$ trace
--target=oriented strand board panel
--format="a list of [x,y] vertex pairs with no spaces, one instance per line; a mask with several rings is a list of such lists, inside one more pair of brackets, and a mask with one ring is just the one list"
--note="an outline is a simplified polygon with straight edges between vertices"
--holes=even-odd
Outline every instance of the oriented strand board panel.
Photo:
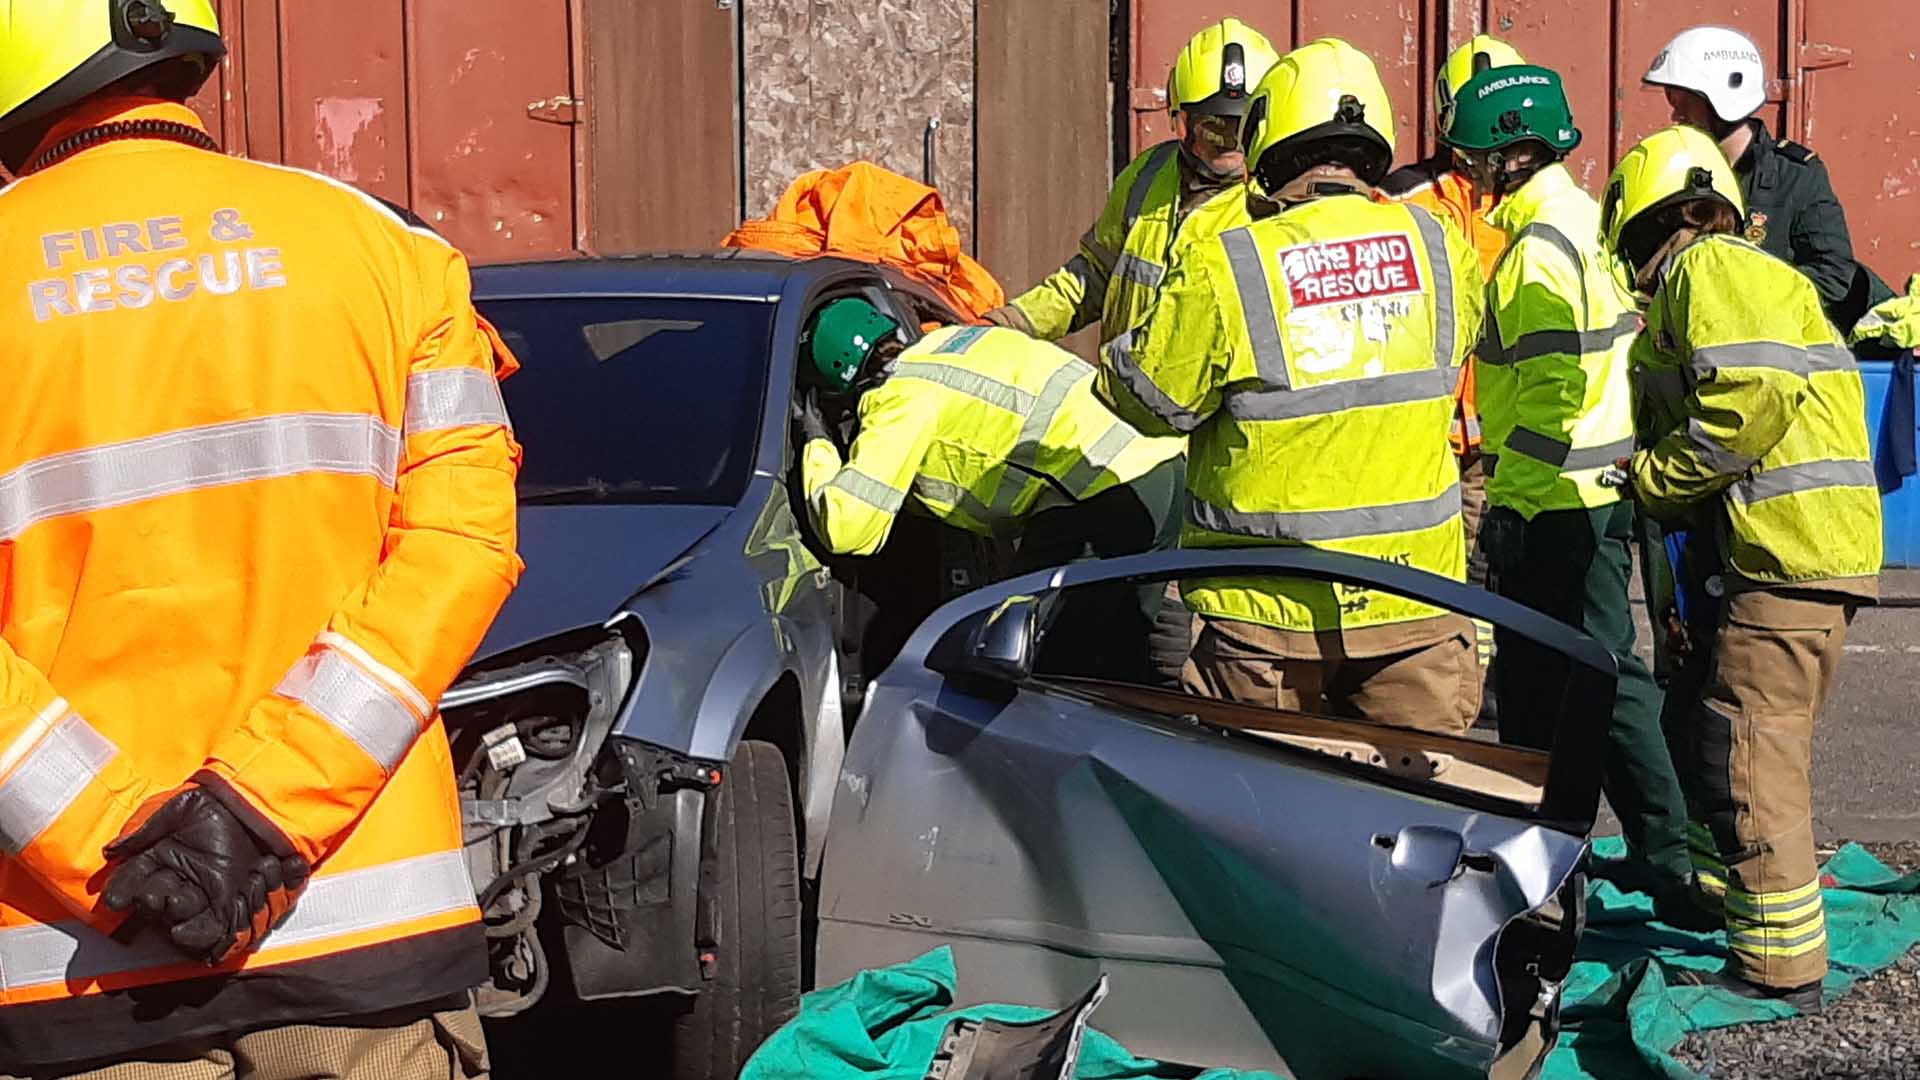
[[923,179],[923,142],[929,119],[937,118],[934,182],[968,249],[973,248],[975,11],[973,0],[883,0],[849,3],[838,0],[740,0],[744,21],[747,217],[765,215],[793,179],[805,172],[865,159],[914,179]]
[[[1109,0],[1058,0],[1043,7],[1024,0],[978,0],[980,98],[979,103],[978,256],[1013,297],[1075,255],[1081,235],[1093,224],[1103,206],[1113,177],[1108,53]],[[1090,358],[1097,344],[1097,330],[1071,338],[1069,345]]]

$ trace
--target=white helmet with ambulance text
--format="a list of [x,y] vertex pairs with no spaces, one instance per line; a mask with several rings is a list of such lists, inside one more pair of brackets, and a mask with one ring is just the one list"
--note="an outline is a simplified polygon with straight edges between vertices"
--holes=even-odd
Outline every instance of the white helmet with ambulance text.
[[1765,101],[1764,61],[1760,50],[1753,40],[1738,30],[1720,26],[1699,26],[1687,29],[1673,38],[1655,59],[1644,79],[1646,83],[1690,90],[1706,98],[1721,121],[1734,124],[1756,112]]

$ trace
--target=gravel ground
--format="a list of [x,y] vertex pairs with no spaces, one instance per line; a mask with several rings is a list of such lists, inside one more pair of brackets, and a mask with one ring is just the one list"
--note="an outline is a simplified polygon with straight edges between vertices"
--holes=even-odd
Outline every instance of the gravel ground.
[[[1745,1025],[1691,1035],[1675,1052],[1680,1061],[1712,1078],[1761,1078],[1771,1080],[1920,1080],[1920,949],[1870,979],[1862,980],[1820,1015],[1767,1024]],[[1904,872],[1920,869],[1920,842],[1863,844],[1884,863]]]

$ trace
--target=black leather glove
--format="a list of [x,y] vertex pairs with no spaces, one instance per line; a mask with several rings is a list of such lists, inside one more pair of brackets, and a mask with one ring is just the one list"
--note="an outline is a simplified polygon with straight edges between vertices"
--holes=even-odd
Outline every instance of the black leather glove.
[[813,389],[796,392],[793,401],[794,421],[799,432],[801,446],[817,438],[833,439]]
[[110,867],[102,897],[108,908],[162,923],[175,947],[210,966],[254,947],[283,920],[306,885],[310,868],[278,831],[263,821],[254,829],[208,788],[192,781],[147,800],[104,851]]
[[1527,520],[1510,507],[1489,507],[1484,514],[1478,533],[1478,542],[1486,559],[1489,571],[1496,575],[1514,572],[1524,561],[1524,535]]

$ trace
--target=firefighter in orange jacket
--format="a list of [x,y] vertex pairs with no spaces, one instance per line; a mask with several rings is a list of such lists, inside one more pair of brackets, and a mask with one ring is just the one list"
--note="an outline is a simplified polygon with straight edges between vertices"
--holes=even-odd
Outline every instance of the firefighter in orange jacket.
[[222,155],[185,104],[224,53],[211,0],[0,0],[0,158],[17,181],[0,194],[0,299],[10,329],[0,445],[0,1073],[58,1076],[136,1062],[143,1078],[231,1074],[238,1058],[252,1077],[335,1075],[368,1059],[399,1063],[381,1076],[469,1077],[485,1071],[485,1047],[469,991],[486,977],[483,930],[462,854],[460,813],[436,700],[460,671],[518,578],[514,485],[520,458],[496,381],[512,364],[475,316],[463,257],[355,190],[317,176]]
[[[1486,218],[1495,203],[1491,193],[1478,190],[1467,170],[1459,166],[1451,149],[1442,144],[1431,158],[1395,170],[1383,181],[1375,195],[1385,201],[1414,203],[1451,221],[1474,248],[1488,280],[1508,243],[1508,236]],[[1487,565],[1477,542],[1479,526],[1486,510],[1486,465],[1480,449],[1482,440],[1476,397],[1475,362],[1467,362],[1456,389],[1456,410],[1449,438],[1460,464],[1464,535],[1468,558],[1468,579],[1476,584],[1487,585]],[[1515,47],[1490,35],[1480,33],[1451,52],[1436,77],[1436,131],[1445,131],[1454,96],[1475,73],[1490,67],[1525,63]],[[1483,670],[1491,661],[1492,627],[1476,623],[1480,659]]]

